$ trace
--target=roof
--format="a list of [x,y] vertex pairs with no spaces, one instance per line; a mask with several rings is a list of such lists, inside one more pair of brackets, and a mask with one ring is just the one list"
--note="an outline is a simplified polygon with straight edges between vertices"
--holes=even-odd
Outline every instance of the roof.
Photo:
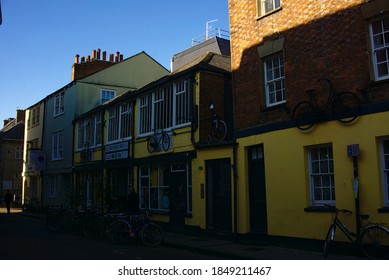
[[0,141],[5,140],[23,140],[24,138],[24,122],[20,122],[16,124],[16,125],[9,129],[5,130],[4,129],[0,130]]

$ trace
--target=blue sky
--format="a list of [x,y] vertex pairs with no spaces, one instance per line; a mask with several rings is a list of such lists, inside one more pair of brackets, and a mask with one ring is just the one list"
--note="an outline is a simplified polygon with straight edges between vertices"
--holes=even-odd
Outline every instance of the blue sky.
[[39,101],[46,96],[70,82],[71,78],[71,68],[76,54],[83,56],[91,55],[92,50],[99,48],[109,54],[118,51],[126,58],[140,52],[144,51],[164,66],[170,70],[170,60],[173,55],[191,46],[191,39],[206,32],[206,21],[218,20],[210,25],[229,31],[228,10],[228,0],[199,0],[195,1],[175,0],[166,1],[108,0],[0,0],[4,22],[0,26],[0,128],[4,119],[16,116],[16,108],[25,109]]

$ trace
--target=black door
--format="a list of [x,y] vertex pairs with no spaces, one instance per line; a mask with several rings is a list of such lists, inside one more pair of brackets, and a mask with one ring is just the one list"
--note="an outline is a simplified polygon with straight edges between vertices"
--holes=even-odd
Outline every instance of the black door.
[[207,215],[207,229],[231,232],[232,219],[231,208],[231,164],[230,159],[219,159],[206,162],[206,193]]
[[267,214],[266,197],[265,174],[264,157],[263,148],[263,144],[252,148],[248,150],[249,154],[248,156],[249,162],[249,192],[250,224],[251,232],[267,234]]

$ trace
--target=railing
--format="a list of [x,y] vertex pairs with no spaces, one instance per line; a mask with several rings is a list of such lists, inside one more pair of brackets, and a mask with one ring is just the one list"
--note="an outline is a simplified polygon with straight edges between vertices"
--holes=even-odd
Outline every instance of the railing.
[[197,44],[201,43],[211,38],[216,37],[229,40],[230,39],[230,35],[228,30],[224,30],[219,28],[213,28],[208,29],[207,32],[202,34],[198,36],[193,38],[192,41],[191,45],[193,46]]

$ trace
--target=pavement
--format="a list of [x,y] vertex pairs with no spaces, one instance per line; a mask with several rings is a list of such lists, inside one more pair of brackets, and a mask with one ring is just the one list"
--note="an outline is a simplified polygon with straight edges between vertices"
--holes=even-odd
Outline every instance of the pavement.
[[[165,231],[164,242],[164,246],[177,248],[194,251],[203,254],[218,257],[225,259],[240,260],[325,260],[352,260],[361,259],[355,255],[331,254],[326,258],[323,257],[322,251],[315,251],[298,248],[290,248],[283,246],[277,246],[269,243],[260,245],[256,244],[234,242],[233,240],[222,238],[195,235],[171,231]],[[27,216],[32,218],[45,219],[45,215],[33,213],[24,212],[20,209],[12,209],[10,213]],[[5,208],[0,208],[0,213],[6,213]]]

